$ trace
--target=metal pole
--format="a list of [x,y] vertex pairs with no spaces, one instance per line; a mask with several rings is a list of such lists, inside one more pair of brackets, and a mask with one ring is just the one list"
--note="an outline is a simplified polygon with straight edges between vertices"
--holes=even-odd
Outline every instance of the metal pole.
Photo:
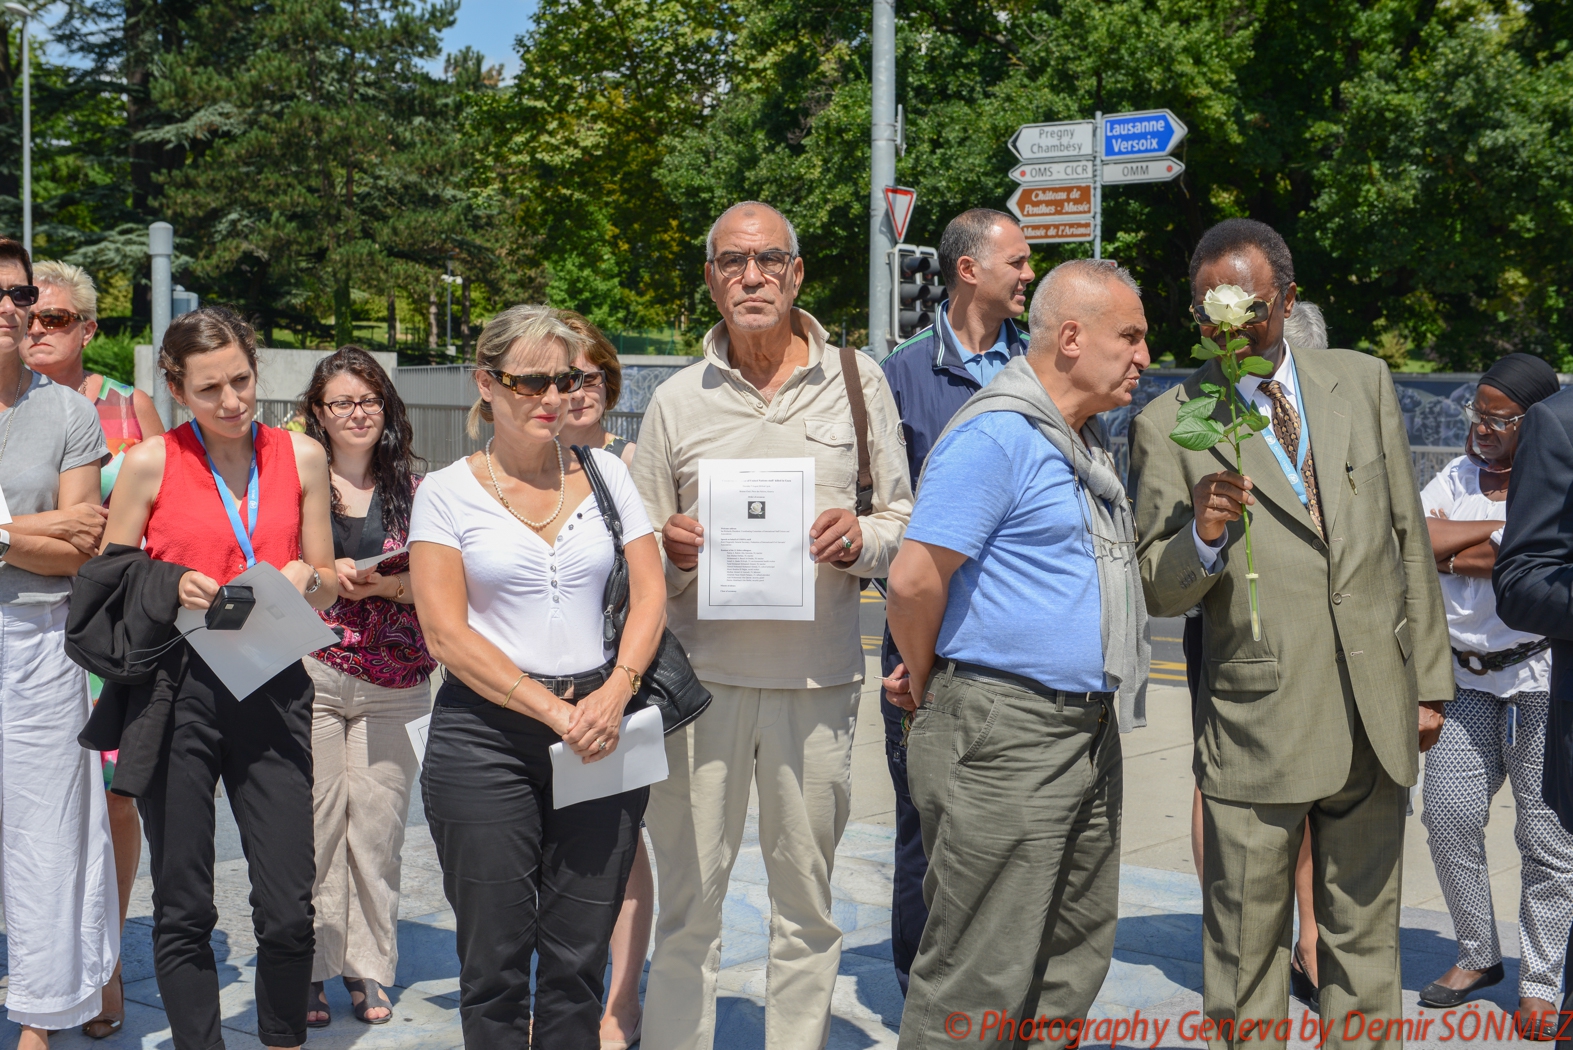
[[7,9],[21,17],[22,85],[23,99],[22,132],[23,145],[22,164],[23,243],[30,256],[33,250],[31,172],[30,60],[29,31],[31,12],[19,5],[7,5]]
[[1102,203],[1102,152],[1103,134],[1102,115],[1101,110],[1095,112],[1094,146],[1093,157],[1093,190],[1094,194],[1093,207],[1094,214],[1093,231],[1093,258],[1097,260],[1102,258],[1101,245],[1103,230]]
[[895,184],[896,124],[895,82],[896,76],[895,41],[895,0],[873,0],[872,69],[870,236],[869,263],[869,348],[878,358],[894,346],[889,253],[895,246],[895,232],[889,217],[883,190]]
[[445,351],[449,356],[454,353],[452,338],[452,322],[453,318],[452,305],[452,288],[453,284],[452,269],[452,262],[451,258],[447,261],[445,282],[446,290],[446,338]]
[[169,223],[160,221],[149,225],[149,253],[151,257],[151,312],[154,370],[152,396],[156,410],[167,431],[173,424],[174,403],[168,385],[159,374],[157,364],[158,355],[172,315],[172,286],[171,259],[173,247],[173,228]]

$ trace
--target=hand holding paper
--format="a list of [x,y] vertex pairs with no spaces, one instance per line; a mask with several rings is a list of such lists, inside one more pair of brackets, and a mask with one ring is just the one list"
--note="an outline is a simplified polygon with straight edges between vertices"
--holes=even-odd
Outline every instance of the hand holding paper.
[[650,705],[621,720],[620,741],[616,749],[597,761],[586,763],[563,743],[552,744],[549,749],[553,772],[553,806],[558,809],[580,802],[628,791],[664,780],[669,775],[660,712]]

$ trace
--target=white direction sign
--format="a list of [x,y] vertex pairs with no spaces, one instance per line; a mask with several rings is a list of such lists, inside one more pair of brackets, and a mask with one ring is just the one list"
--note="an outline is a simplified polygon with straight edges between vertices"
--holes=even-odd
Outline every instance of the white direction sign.
[[902,242],[915,204],[916,192],[913,188],[897,187],[885,187],[884,192],[897,243]]
[[1102,166],[1102,180],[1104,184],[1125,184],[1170,181],[1185,171],[1185,164],[1172,158],[1157,157],[1141,160],[1104,162]]
[[1010,172],[1011,178],[1020,184],[1082,183],[1091,181],[1093,177],[1093,166],[1096,162],[1090,158],[1086,159],[1063,161],[1025,162],[1016,165]]
[[1093,222],[1088,219],[1077,221],[1024,222],[1021,228],[1025,239],[1033,244],[1081,242],[1090,241],[1094,238]]
[[1021,161],[1047,161],[1077,158],[1090,158],[1094,157],[1095,120],[1022,125],[1010,139],[1009,146]]

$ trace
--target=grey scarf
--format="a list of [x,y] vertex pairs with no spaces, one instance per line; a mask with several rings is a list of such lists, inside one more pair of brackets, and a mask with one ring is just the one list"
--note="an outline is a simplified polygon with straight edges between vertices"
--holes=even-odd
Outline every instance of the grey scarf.
[[1087,501],[1101,597],[1101,629],[1105,675],[1117,690],[1119,730],[1123,733],[1145,724],[1145,695],[1150,659],[1147,614],[1135,551],[1136,532],[1134,518],[1125,490],[1107,446],[1101,422],[1094,416],[1081,430],[1087,446],[1078,441],[1024,355],[1014,359],[954,415],[939,440],[961,424],[988,412],[1016,412],[1026,417],[1065,458],[1090,497]]

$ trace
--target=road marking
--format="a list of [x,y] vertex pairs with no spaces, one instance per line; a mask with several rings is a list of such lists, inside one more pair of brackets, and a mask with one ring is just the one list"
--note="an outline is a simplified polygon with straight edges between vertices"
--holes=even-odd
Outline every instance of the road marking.
[[1179,662],[1155,660],[1150,660],[1150,666],[1154,668],[1173,670],[1183,670],[1187,669],[1187,664],[1183,662]]
[[1149,677],[1152,678],[1176,681],[1189,681],[1185,676],[1180,676],[1158,673],[1150,673]]
[[1151,640],[1155,641],[1173,643],[1179,643],[1183,644],[1182,638],[1174,638],[1154,636]]

